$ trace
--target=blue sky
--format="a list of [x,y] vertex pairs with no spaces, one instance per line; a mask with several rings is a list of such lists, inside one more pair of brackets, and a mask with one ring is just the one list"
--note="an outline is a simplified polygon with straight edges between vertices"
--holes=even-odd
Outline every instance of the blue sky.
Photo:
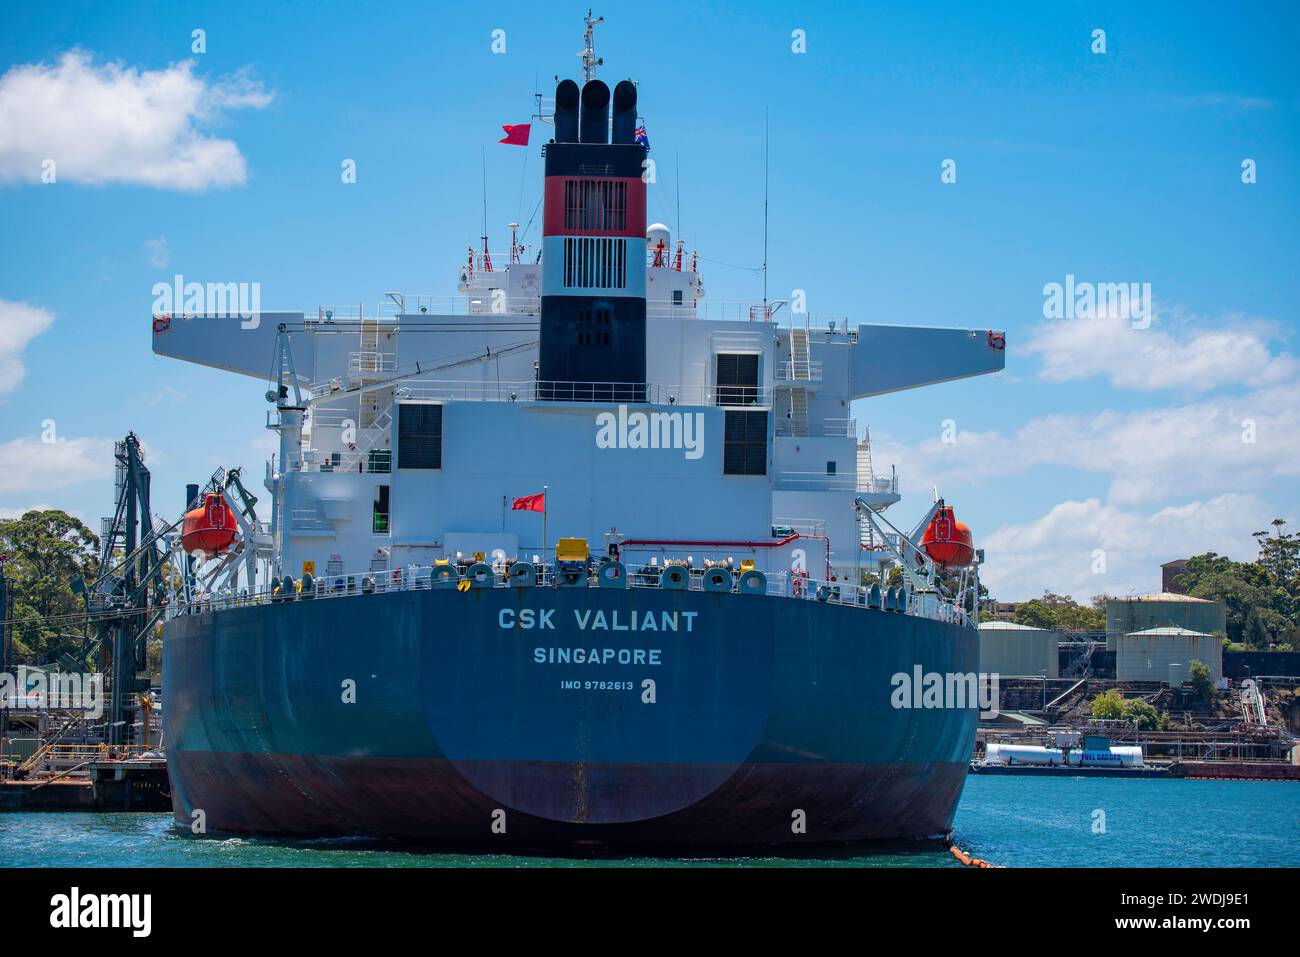
[[[1159,562],[1209,548],[1251,559],[1250,533],[1275,516],[1300,519],[1300,408],[1294,340],[1300,284],[1300,77],[1293,49],[1300,6],[1171,4],[821,5],[754,3],[610,5],[596,9],[604,78],[635,77],[660,176],[650,195],[650,216],[675,226],[679,184],[683,237],[700,252],[711,301],[760,299],[764,113],[771,117],[771,295],[806,289],[811,312],[873,322],[1007,329],[1007,373],[858,403],[854,413],[872,427],[878,465],[897,461],[905,497],[896,517],[914,519],[937,483],[990,552],[986,580],[999,598],[1026,598],[1047,588],[1081,595],[1157,588]],[[68,3],[0,6],[0,472],[0,515],[51,504],[95,521],[111,504],[109,440],[135,428],[150,448],[157,511],[179,509],[183,485],[238,460],[259,476],[267,445],[258,383],[152,356],[148,331],[152,284],[172,278],[260,282],[264,310],[379,299],[385,289],[451,295],[464,250],[481,232],[481,164],[485,147],[493,246],[506,247],[508,220],[526,222],[541,192],[538,151],[496,145],[501,123],[525,122],[556,74],[577,76],[583,5],[283,4]],[[1070,275],[1093,282],[1150,282],[1157,314],[1149,330],[1106,320],[1045,320],[1042,287]],[[164,76],[188,81],[176,96],[142,100],[156,115],[131,114],[110,77],[135,88]],[[39,158],[59,160],[57,183],[39,182]],[[357,183],[340,183],[341,160],[356,160]],[[40,444],[44,421],[53,420],[60,443]],[[206,53],[191,53],[192,30],[206,30]],[[957,183],[940,182],[943,160],[956,161]],[[506,54],[491,52],[493,29],[506,30]],[[1242,160],[1255,160],[1258,181],[1242,183]],[[791,52],[793,30],[806,31],[806,53]],[[1106,52],[1092,53],[1094,29],[1105,30]],[[1242,442],[1245,419],[1255,422],[1254,442]],[[940,441],[950,418],[958,441]],[[201,165],[210,182],[186,180]]]

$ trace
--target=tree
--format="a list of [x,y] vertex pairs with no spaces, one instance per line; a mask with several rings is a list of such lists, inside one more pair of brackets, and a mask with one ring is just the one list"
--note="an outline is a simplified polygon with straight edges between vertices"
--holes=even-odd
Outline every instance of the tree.
[[1290,613],[1294,604],[1287,592],[1275,584],[1268,571],[1258,563],[1240,563],[1212,552],[1190,558],[1179,580],[1191,596],[1224,602],[1227,609],[1227,637],[1236,642],[1243,642],[1248,619],[1253,609],[1258,615],[1260,624],[1269,637],[1260,647],[1266,647],[1273,636],[1287,629],[1291,624]]
[[1139,698],[1128,700],[1123,703],[1123,717],[1134,722],[1141,731],[1154,731],[1161,730],[1162,718],[1159,712],[1151,703]]
[[1052,630],[1077,631],[1097,631],[1105,629],[1104,597],[1099,607],[1097,599],[1091,606],[1082,606],[1070,597],[1045,592],[1042,598],[1030,600],[1019,605],[1015,618],[1016,623],[1028,626]]
[[1096,696],[1092,702],[1092,714],[1094,718],[1101,720],[1117,720],[1124,717],[1125,703],[1121,695],[1113,688]]
[[92,581],[98,570],[98,538],[78,519],[60,510],[30,510],[17,519],[0,520],[0,552],[8,556],[5,565],[11,603],[8,617],[14,621],[12,628],[14,654],[25,659],[35,658],[59,643],[59,636],[78,632],[82,626],[83,600],[71,588],[74,578]]
[[1210,701],[1214,693],[1211,668],[1205,663],[1194,658],[1189,664],[1189,671],[1194,689],[1201,700]]
[[1279,517],[1270,522],[1275,534],[1271,535],[1265,530],[1252,533],[1259,543],[1260,553],[1256,563],[1267,572],[1275,585],[1284,590],[1294,599],[1300,594],[1300,536],[1282,531],[1287,522]]

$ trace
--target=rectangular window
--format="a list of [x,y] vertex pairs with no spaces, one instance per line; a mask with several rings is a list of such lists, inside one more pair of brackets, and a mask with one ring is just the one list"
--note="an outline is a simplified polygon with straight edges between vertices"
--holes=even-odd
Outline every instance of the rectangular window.
[[389,534],[389,501],[390,485],[380,485],[376,487],[376,492],[372,514],[372,530],[374,534]]
[[759,367],[759,354],[738,354],[718,353],[716,357],[716,405],[752,405],[758,403],[759,393],[758,383]]
[[725,414],[724,439],[724,475],[766,475],[767,411],[729,410]]
[[627,284],[627,240],[593,237],[565,237],[564,242],[563,280],[565,288],[584,289],[624,289]]
[[601,232],[625,232],[627,219],[627,186],[625,182],[603,179],[569,179],[565,181],[564,226],[566,232],[592,231]]
[[442,464],[442,428],[443,406],[438,404],[401,403],[399,407],[398,430],[398,469],[440,469]]

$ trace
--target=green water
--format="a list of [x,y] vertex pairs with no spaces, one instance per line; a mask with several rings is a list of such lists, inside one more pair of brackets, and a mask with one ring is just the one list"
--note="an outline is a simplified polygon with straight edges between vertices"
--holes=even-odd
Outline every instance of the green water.
[[[968,779],[954,826],[956,843],[974,855],[1006,866],[1220,866],[1225,867],[1300,866],[1300,784],[1287,782],[1147,780],[973,776]],[[619,866],[624,867],[757,866],[910,867],[957,866],[948,851],[934,845],[856,850],[804,856],[750,856],[734,858],[624,858],[581,860],[527,855],[450,854],[368,840],[284,841],[194,836],[174,828],[168,814],[0,813],[0,866],[335,867]]]

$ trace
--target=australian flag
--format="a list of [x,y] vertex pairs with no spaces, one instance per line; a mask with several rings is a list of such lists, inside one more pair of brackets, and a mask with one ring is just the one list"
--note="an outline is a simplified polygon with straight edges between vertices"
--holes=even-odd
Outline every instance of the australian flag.
[[643,125],[637,127],[635,133],[635,143],[642,146],[649,148],[650,145],[648,139],[646,129]]

